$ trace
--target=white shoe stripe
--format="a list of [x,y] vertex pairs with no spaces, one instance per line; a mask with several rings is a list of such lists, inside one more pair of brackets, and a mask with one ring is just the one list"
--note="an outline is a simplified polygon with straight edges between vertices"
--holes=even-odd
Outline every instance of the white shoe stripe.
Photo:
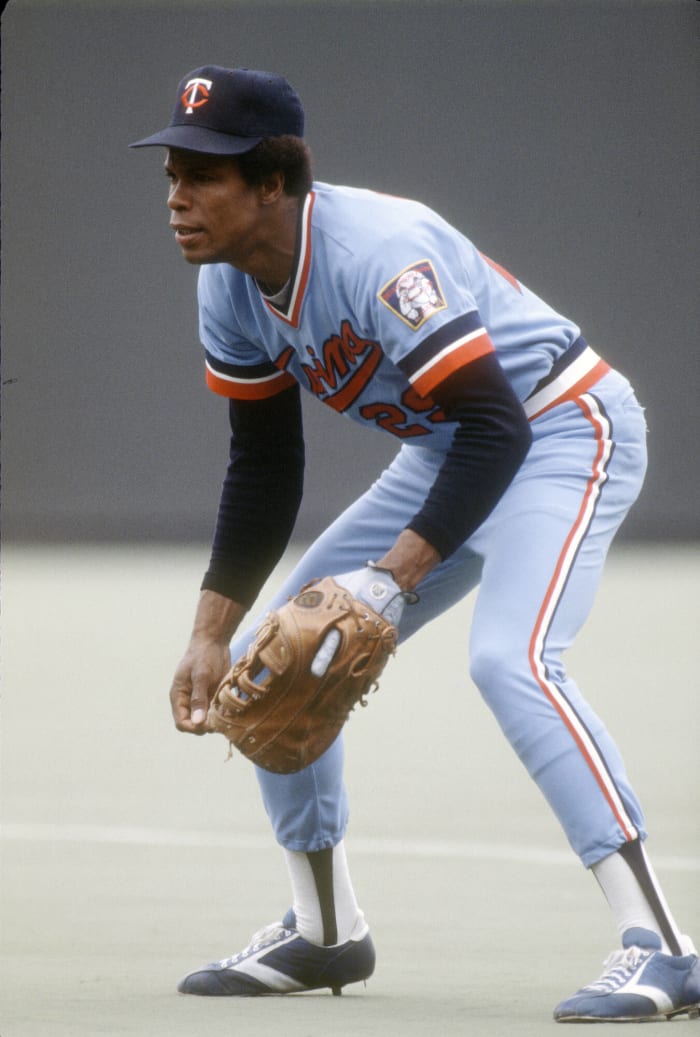
[[632,980],[615,993],[628,993],[646,997],[653,1001],[659,1012],[670,1011],[674,1008],[673,1002],[666,992],[657,987],[641,983],[637,984]]
[[305,989],[305,984],[295,980],[288,975],[263,963],[261,959],[272,951],[282,947],[298,939],[298,933],[291,933],[287,938],[268,943],[260,947],[257,951],[247,954],[233,965],[229,966],[229,970],[256,979],[273,990],[280,992],[291,992]]
[[255,979],[266,985],[270,989],[281,993],[299,991],[306,989],[305,984],[295,980],[291,977],[254,959],[247,959],[246,961],[233,967],[231,971],[236,972]]

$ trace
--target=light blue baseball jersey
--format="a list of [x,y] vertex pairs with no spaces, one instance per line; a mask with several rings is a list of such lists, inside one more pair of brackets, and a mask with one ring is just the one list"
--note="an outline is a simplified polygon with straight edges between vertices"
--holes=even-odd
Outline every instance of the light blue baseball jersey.
[[[639,490],[645,463],[643,417],[627,381],[609,368],[582,339],[578,328],[479,251],[467,238],[422,204],[366,191],[317,183],[304,203],[294,272],[283,303],[265,297],[253,279],[226,265],[203,266],[199,283],[201,337],[206,349],[207,379],[211,389],[234,399],[264,401],[297,382],[331,408],[367,425],[376,425],[418,449],[401,450],[390,466],[309,548],[269,606],[277,607],[303,584],[321,573],[350,572],[385,554],[403,528],[414,528],[449,463],[456,424],[445,419],[434,399],[450,399],[440,391],[456,373],[494,352],[532,422],[532,446],[493,510],[462,539],[446,533],[458,545],[420,582],[419,601],[401,617],[402,639],[410,636],[480,584],[472,622],[471,673],[507,737],[551,804],[581,860],[588,866],[644,833],[642,814],[614,743],[563,668],[561,650],[572,643],[590,605],[611,538]],[[343,836],[348,817],[340,739],[314,766],[286,777],[257,772],[278,841],[292,850],[311,852],[336,844]],[[453,527],[481,495],[479,477],[494,468],[488,461],[470,483],[468,469],[456,466],[456,480],[470,491],[450,498],[438,517]],[[245,529],[234,537],[229,531],[228,548],[236,559],[252,549]],[[257,623],[232,645],[234,658],[244,653]],[[232,504],[225,527],[242,511]],[[584,391],[597,382],[596,395]]]
[[316,182],[302,209],[296,265],[283,305],[270,300],[251,277],[224,263],[203,266],[199,278],[200,336],[206,350],[207,382],[214,391],[231,398],[264,399],[288,387],[294,380],[328,406],[366,425],[375,425],[405,441],[447,450],[455,428],[431,401],[431,392],[455,371],[494,350],[518,397],[524,400],[557,359],[580,337],[580,330],[475,247],[465,236],[422,203],[368,191]]

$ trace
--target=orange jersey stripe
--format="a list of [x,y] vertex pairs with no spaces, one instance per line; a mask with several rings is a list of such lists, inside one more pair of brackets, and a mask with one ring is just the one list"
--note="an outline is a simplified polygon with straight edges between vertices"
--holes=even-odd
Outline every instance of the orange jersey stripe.
[[263,379],[252,380],[236,379],[220,375],[207,366],[206,371],[206,385],[214,392],[227,398],[245,400],[260,400],[269,398],[285,390],[295,383],[294,377],[284,371]]
[[488,265],[505,279],[522,295],[522,288],[517,279],[499,264],[483,253],[479,253],[481,257]]
[[312,190],[307,197],[306,210],[304,214],[299,265],[287,311],[284,312],[266,299],[264,301],[269,310],[285,323],[293,327],[298,327],[300,313],[309,277],[311,262],[311,219],[315,198],[315,194]]
[[533,413],[528,413],[529,420],[533,420],[552,408],[566,402],[575,400],[599,381],[610,370],[610,366],[605,360],[600,359],[591,370],[567,390],[550,402]]
[[494,351],[494,346],[486,330],[482,328],[447,346],[411,378],[412,384],[421,397],[430,396],[434,389],[448,378],[454,372],[485,355]]

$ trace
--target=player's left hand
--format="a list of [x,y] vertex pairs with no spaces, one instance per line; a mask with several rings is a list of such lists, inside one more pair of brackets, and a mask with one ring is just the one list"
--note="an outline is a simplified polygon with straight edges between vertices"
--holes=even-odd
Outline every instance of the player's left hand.
[[[388,622],[398,627],[406,603],[416,603],[418,596],[413,592],[405,592],[401,590],[389,570],[369,564],[362,569],[334,576],[335,582],[346,589],[357,599],[366,604]],[[313,659],[311,670],[315,676],[323,676],[331,662],[340,641],[340,636],[337,631],[330,631]]]
[[391,623],[398,626],[406,604],[418,601],[417,594],[410,592],[403,592],[396,582],[390,570],[369,564],[362,569],[334,576],[335,581],[352,593],[354,597],[364,602]]

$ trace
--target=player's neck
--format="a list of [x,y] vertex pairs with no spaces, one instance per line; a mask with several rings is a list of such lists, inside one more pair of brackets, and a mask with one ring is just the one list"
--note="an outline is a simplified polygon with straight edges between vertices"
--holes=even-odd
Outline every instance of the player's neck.
[[257,282],[265,287],[266,294],[273,295],[280,291],[292,277],[296,258],[300,204],[299,199],[287,196],[277,209],[270,213],[262,232],[257,248],[251,256],[245,272],[254,277]]

